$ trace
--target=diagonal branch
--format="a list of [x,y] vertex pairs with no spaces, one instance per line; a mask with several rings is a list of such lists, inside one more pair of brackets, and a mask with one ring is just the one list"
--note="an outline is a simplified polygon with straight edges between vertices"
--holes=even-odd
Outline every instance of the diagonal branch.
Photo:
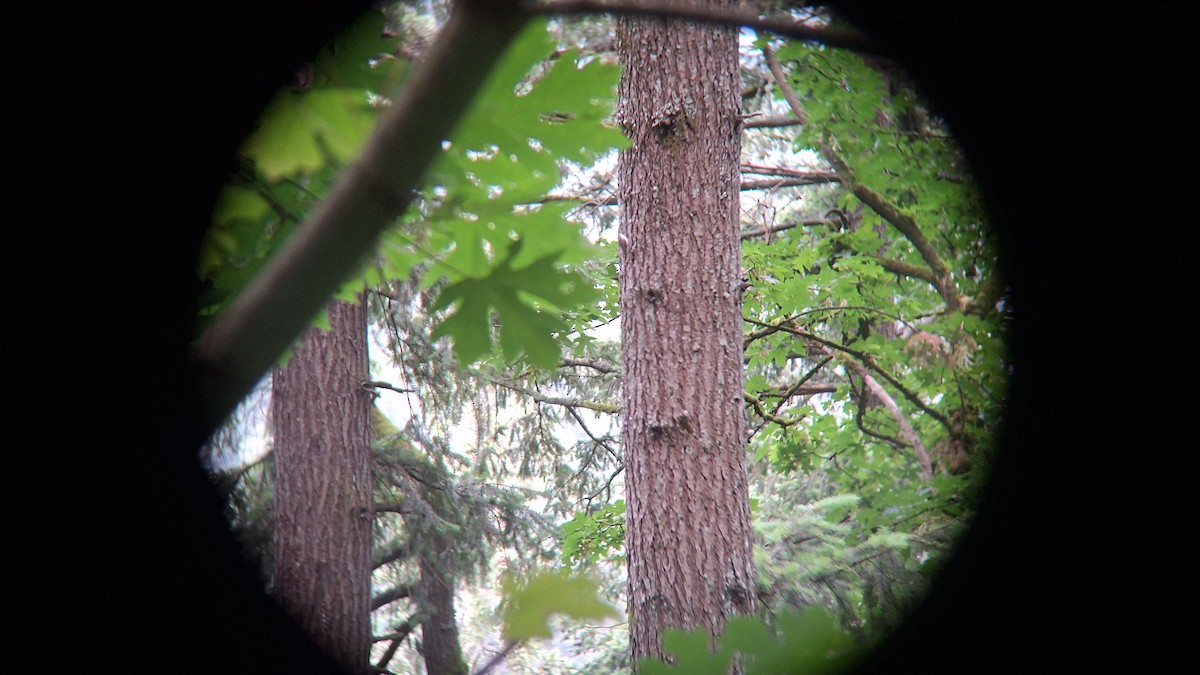
[[948,269],[931,243],[924,235],[916,221],[901,208],[856,180],[853,171],[829,145],[822,143],[819,148],[822,155],[831,165],[854,195],[904,235],[922,256],[932,273],[932,283],[952,312],[961,306],[961,299],[956,291]]
[[518,11],[518,0],[474,0],[455,3],[450,20],[381,121],[358,160],[343,171],[325,199],[319,203],[305,223],[193,346],[206,399],[206,421],[214,426],[226,416],[310,322],[326,300],[357,271],[379,235],[405,211],[428,166],[505,49],[527,21],[528,15]]
[[590,439],[599,446],[604,448],[612,457],[617,458],[619,457],[618,453],[612,448],[606,440],[598,437],[591,431],[574,407],[568,407],[567,411]]
[[371,611],[397,600],[411,597],[414,589],[413,585],[409,584],[401,584],[390,587],[373,596],[371,600]]
[[[853,171],[828,143],[821,143],[818,149],[825,160],[831,165],[843,184],[860,200],[888,222],[905,236],[919,252],[931,271],[930,277],[909,273],[908,275],[930,281],[951,311],[959,309],[962,301],[956,290],[947,267],[913,218],[896,205],[856,180]],[[764,46],[762,50],[775,83],[794,114],[802,123],[807,121],[807,115],[789,82],[777,58],[769,46]]]
[[895,388],[909,401],[948,429],[952,428],[946,416],[925,404],[916,394],[908,389],[893,376],[877,364],[869,354],[860,351],[791,326],[784,322],[776,323],[767,323],[748,318],[743,319],[748,322],[763,328],[759,331],[754,331],[744,337],[744,345],[771,333],[783,331],[810,341],[818,345],[850,355],[881,377]]
[[527,396],[540,403],[563,406],[569,408],[585,408],[599,412],[608,413],[619,413],[621,408],[618,404],[595,402],[578,399],[571,399],[546,395],[534,390],[501,379],[485,376],[484,379],[494,384]]
[[831,47],[843,48],[866,54],[881,54],[881,46],[864,34],[857,31],[827,26],[814,26],[797,22],[789,18],[761,18],[754,11],[698,6],[685,6],[660,0],[554,0],[547,2],[526,1],[520,6],[528,12],[559,15],[601,13],[687,19],[699,22],[733,26],[743,26],[798,40],[819,42]]
[[[921,467],[922,478],[927,482],[932,481],[933,477],[932,461],[929,453],[907,417],[888,393],[861,364],[856,361],[844,357],[837,359],[856,372],[872,395],[876,397],[889,412],[899,425],[901,435],[907,443],[911,445]],[[829,348],[823,346],[819,348],[830,356],[835,356]]]
[[791,109],[799,125],[807,125],[808,116],[789,83],[773,50],[768,46],[764,46],[762,51],[776,85]]

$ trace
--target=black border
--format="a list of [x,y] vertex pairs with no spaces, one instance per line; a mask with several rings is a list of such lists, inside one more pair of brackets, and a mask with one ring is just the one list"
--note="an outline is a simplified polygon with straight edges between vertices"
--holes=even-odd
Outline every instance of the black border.
[[[234,149],[280,82],[366,5],[262,0],[243,4],[64,4],[12,19],[9,104],[21,122],[9,127],[10,332],[18,333],[10,388],[17,403],[8,524],[15,642],[52,673],[89,667],[117,672],[332,672],[263,594],[241,561],[192,453],[202,435],[187,357],[195,254],[218,188],[233,167]],[[972,159],[993,215],[1017,310],[1011,353],[1017,366],[1002,453],[978,521],[927,604],[862,672],[1038,672],[1069,667],[1151,671],[1181,649],[1194,585],[1184,544],[1195,529],[1177,502],[1190,474],[1191,346],[1185,319],[1194,303],[1194,249],[1182,241],[1198,220],[1188,202],[1195,132],[1189,127],[1192,10],[1147,5],[1112,9],[950,2],[881,3],[856,0],[839,4],[865,29],[890,46],[946,116]]]

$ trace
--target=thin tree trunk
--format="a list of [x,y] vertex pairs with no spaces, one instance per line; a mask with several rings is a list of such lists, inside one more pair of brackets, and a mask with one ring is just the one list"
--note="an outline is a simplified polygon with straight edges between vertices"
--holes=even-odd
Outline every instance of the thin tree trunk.
[[422,649],[427,675],[466,675],[469,669],[463,657],[459,636],[454,602],[455,598],[454,578],[449,565],[442,560],[449,545],[440,536],[431,534],[437,551],[422,552],[419,558],[420,577],[419,596],[423,609],[430,614],[422,623]]
[[[631,653],[634,658],[660,657],[663,629],[704,627],[712,636],[721,632],[729,615],[753,612],[755,583],[746,470],[746,423],[743,407],[739,218],[740,90],[736,30],[672,20],[624,18],[619,23],[618,50],[624,65],[617,118],[633,143],[622,154],[619,169],[623,432],[627,495],[627,531]],[[717,1],[706,6],[726,7],[737,3]]]
[[365,305],[361,302],[330,302],[328,315],[332,330],[308,329],[285,367],[277,369],[273,379],[272,412],[275,435],[274,537],[275,541],[274,596],[331,656],[356,672],[369,673],[370,625],[370,579],[372,534],[369,412],[372,398],[360,385],[368,376]]

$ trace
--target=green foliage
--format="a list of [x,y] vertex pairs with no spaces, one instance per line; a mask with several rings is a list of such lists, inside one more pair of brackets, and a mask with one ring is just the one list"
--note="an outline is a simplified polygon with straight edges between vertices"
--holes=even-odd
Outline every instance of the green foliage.
[[[776,223],[794,227],[744,240],[746,365],[757,567],[765,620],[734,617],[713,654],[706,635],[681,633],[664,638],[675,663],[646,663],[644,672],[721,672],[737,654],[750,672],[818,672],[851,653],[848,638],[867,645],[901,620],[968,519],[1005,399],[1005,313],[994,247],[987,241],[987,220],[962,153],[901,73],[849,53],[805,43],[773,43],[810,120],[800,128],[746,133],[746,156],[781,164],[804,161],[826,170],[834,157],[845,167],[838,184],[776,189],[743,201],[745,230]],[[624,555],[624,502],[612,484],[621,460],[616,421],[561,402],[614,403],[619,385],[619,347],[588,332],[619,317],[615,242],[584,239],[573,202],[543,199],[554,189],[599,203],[612,189],[590,164],[626,143],[619,131],[605,124],[619,70],[574,48],[555,55],[544,22],[534,22],[505,55],[425,178],[426,186],[383,240],[373,263],[345,289],[387,288],[372,298],[373,319],[420,407],[405,430],[389,430],[376,446],[381,499],[411,499],[426,512],[380,517],[379,532],[407,545],[429,530],[454,538],[464,555],[455,571],[481,566],[491,547],[521,548],[512,568],[558,557],[565,568],[601,570]],[[315,61],[311,87],[281,91],[242,150],[246,168],[220,195],[198,271],[209,284],[201,313],[216,314],[300,223],[365,140],[370,122],[406,71],[371,19]],[[599,616],[594,586],[561,578],[520,583],[506,581],[506,635],[517,640],[549,635],[548,615]],[[491,490],[492,482],[512,479],[544,481],[546,518],[562,517],[561,548],[539,535],[520,491]],[[856,197],[852,189],[865,186],[914,223],[948,274],[948,289],[932,284],[931,260],[897,224]],[[590,233],[612,233],[613,208],[589,205]],[[931,456],[932,479],[927,478],[900,417]],[[563,353],[607,368],[556,368]],[[887,393],[896,414],[865,385],[864,371]],[[474,426],[474,438],[452,447],[447,439],[463,426]],[[563,423],[587,430],[571,443],[557,433]],[[402,560],[384,572],[407,579]]]
[[[270,102],[238,152],[244,169],[223,189],[214,208],[212,228],[208,232],[198,260],[197,273],[208,285],[198,302],[201,318],[219,314],[297,227],[332,184],[338,168],[358,154],[376,122],[378,93],[396,86],[407,73],[407,64],[390,56],[394,42],[383,37],[383,15],[371,11],[326,46],[312,63],[306,83],[284,88]],[[315,318],[318,325],[325,323],[323,311]]]
[[311,82],[298,87],[281,90],[260,116],[258,128],[245,141],[240,152],[242,156],[255,162],[258,172],[272,184],[286,177],[312,174],[328,163],[337,164],[346,162],[356,155],[369,135],[375,123],[375,111],[369,100],[370,95],[388,89],[402,78],[406,69],[404,63],[388,57],[393,42],[384,37],[384,16],[372,11],[365,15],[322,50],[312,65]]
[[[434,311],[456,302],[457,310],[436,328],[432,337],[453,335],[455,352],[461,362],[473,362],[491,350],[491,317],[494,313],[500,325],[500,343],[504,357],[511,361],[524,352],[530,364],[547,369],[557,367],[559,360],[559,349],[553,335],[566,330],[566,325],[551,309],[581,305],[594,297],[593,289],[579,273],[564,272],[554,265],[557,254],[550,254],[518,270],[512,269],[512,261],[518,257],[524,240],[518,240],[509,247],[509,252],[499,266],[492,269],[485,278],[465,279],[448,285],[440,294],[433,306]],[[543,302],[523,300],[531,295]]]
[[[545,66],[553,47],[542,21],[534,21],[515,42],[467,113],[448,148],[431,170],[429,181],[447,198],[429,203],[426,217],[430,230],[426,245],[438,263],[435,269],[450,282],[435,305],[440,308],[462,298],[463,305],[439,327],[437,335],[451,336],[460,362],[471,362],[490,352],[493,311],[499,320],[501,353],[509,362],[523,352],[531,364],[549,369],[558,364],[561,340],[568,331],[560,313],[589,305],[596,296],[578,274],[559,270],[562,265],[576,265],[590,258],[593,250],[576,225],[563,220],[569,205],[537,204],[559,181],[566,162],[587,163],[625,143],[622,133],[601,123],[608,113],[619,70],[594,60],[578,65],[578,50],[569,50]],[[487,301],[471,297],[477,290],[487,292]],[[525,300],[531,294],[545,301],[539,305]]]
[[579,512],[562,526],[562,547],[561,562],[569,568],[585,566],[604,560],[619,564],[625,559],[623,554],[625,531],[625,503],[623,498],[603,506],[591,513]]
[[779,614],[771,625],[762,618],[738,616],[729,619],[724,633],[718,638],[716,652],[709,650],[709,637],[703,628],[691,631],[669,630],[662,637],[663,649],[671,658],[670,664],[654,659],[639,659],[639,672],[645,675],[668,675],[672,673],[711,675],[725,675],[736,656],[746,675],[778,675],[813,674],[842,671],[852,664],[858,653],[852,638],[837,627],[836,619],[822,607],[809,607],[798,613],[786,612]]
[[259,129],[247,139],[241,150],[244,157],[255,161],[258,171],[271,183],[289,176],[315,173],[327,163],[342,163],[356,155],[374,126],[375,114],[364,92],[356,89],[331,88],[301,92],[284,90],[278,94],[263,113]]
[[504,628],[503,633],[505,640],[522,641],[534,638],[549,638],[552,634],[548,621],[552,614],[563,614],[577,620],[600,619],[620,616],[616,609],[599,598],[596,581],[582,576],[573,576],[559,572],[543,572],[524,580],[509,576],[502,582],[505,598],[503,613]]
[[[535,204],[557,184],[567,163],[588,163],[625,142],[622,133],[601,123],[608,113],[619,70],[596,60],[582,61],[576,49],[550,59],[554,49],[543,20],[532,22],[503,57],[427,176],[429,187],[403,221],[385,240],[375,263],[347,283],[337,297],[349,297],[363,288],[418,273],[440,294],[434,309],[455,309],[439,326],[436,335],[450,337],[463,364],[488,356],[497,341],[503,358],[510,361],[524,354],[528,363],[548,369],[558,364],[561,342],[569,330],[562,313],[590,304],[595,295],[590,284],[573,267],[587,260],[592,250],[578,226],[563,219],[568,204]],[[369,136],[386,96],[406,74],[406,64],[391,55],[393,45],[383,38],[384,15],[372,11],[323,51],[312,65],[311,82],[279,91],[240,150],[247,167],[221,194],[196,271],[209,285],[200,303],[201,317],[217,315],[259,270],[329,188],[339,167],[352,160]],[[493,340],[493,319],[500,325],[498,341]]]

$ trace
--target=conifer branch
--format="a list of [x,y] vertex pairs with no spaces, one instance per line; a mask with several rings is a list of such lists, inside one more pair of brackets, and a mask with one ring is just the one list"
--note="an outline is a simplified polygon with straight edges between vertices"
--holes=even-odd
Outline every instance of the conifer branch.
[[571,399],[546,395],[536,391],[498,378],[484,377],[489,382],[496,385],[524,395],[540,403],[563,406],[569,408],[584,408],[604,413],[616,414],[620,412],[620,405],[614,404],[588,401],[580,399]]
[[373,596],[371,600],[371,611],[397,600],[411,597],[413,592],[414,588],[411,584],[400,584],[391,587]]
[[587,367],[605,374],[611,374],[617,372],[616,366],[600,359],[564,358],[560,366],[565,367],[577,366],[580,367]]

